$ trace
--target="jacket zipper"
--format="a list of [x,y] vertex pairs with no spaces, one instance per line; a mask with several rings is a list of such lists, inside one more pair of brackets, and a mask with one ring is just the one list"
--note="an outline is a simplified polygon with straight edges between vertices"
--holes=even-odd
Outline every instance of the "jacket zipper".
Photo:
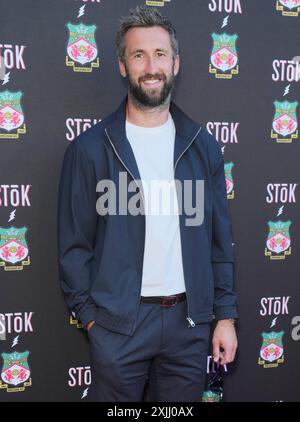
[[[177,159],[175,164],[174,167],[174,180],[175,178],[175,173],[178,162],[194,141],[198,135],[202,128],[200,127],[199,129],[192,139],[188,145],[180,155]],[[195,323],[190,316],[189,309],[189,303],[188,292],[186,288],[187,304],[187,314],[188,314],[186,318],[188,322],[188,327],[192,327],[191,328],[195,327],[196,324]]]
[[[115,148],[107,131],[105,128],[105,132],[108,139],[115,153],[120,161],[134,180],[138,188],[141,189],[140,188],[134,177],[119,155]],[[201,126],[199,129],[192,139],[188,145],[180,155],[177,159],[175,164],[174,167],[174,179],[175,177],[175,173],[178,162],[194,141],[198,135],[201,130]],[[188,315],[186,318],[189,324],[189,327],[195,327],[195,323],[189,315],[189,303],[187,290],[186,288],[187,301],[187,305]],[[143,195],[143,193],[140,189],[142,199],[145,208],[145,203]],[[139,297],[141,294],[141,283],[140,286]]]
[[[144,199],[143,192],[140,188],[140,187],[136,181],[136,180],[131,172],[125,164],[119,155],[115,148],[107,131],[107,129],[105,129],[105,132],[108,139],[115,153],[120,161],[129,173],[136,184],[141,193],[142,203],[143,201],[144,207],[144,211],[145,209],[145,203]],[[141,297],[141,292],[142,284],[141,286],[142,280],[142,273],[141,275],[141,282],[139,288],[139,297]]]
[[106,129],[105,128],[105,132],[110,143],[115,153],[120,161],[126,169],[133,179],[140,191],[144,206],[145,208],[144,195],[143,197],[143,192],[140,188],[140,187],[136,181],[133,175],[126,165],[125,164],[119,155],[114,146]]

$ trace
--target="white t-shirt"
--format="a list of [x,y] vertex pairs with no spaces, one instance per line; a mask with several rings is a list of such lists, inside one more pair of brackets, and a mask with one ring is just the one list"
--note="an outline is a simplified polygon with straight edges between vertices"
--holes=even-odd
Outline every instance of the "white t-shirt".
[[165,124],[151,128],[139,127],[126,121],[126,134],[133,150],[140,174],[144,193],[146,226],[145,244],[141,296],[166,296],[186,291],[185,286],[183,270],[178,208],[174,179],[174,157],[175,127],[171,114]]

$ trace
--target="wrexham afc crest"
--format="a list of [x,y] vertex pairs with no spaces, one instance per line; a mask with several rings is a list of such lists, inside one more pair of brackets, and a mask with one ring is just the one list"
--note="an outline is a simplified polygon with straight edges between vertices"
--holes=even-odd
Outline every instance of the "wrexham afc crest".
[[[72,24],[68,22],[67,27],[69,30],[69,39],[67,47],[66,65],[73,67],[73,70],[77,72],[91,72],[95,68],[99,67],[98,51],[95,39],[95,35],[96,25],[87,26],[81,23],[77,25]],[[79,65],[75,65],[76,62]]]
[[296,111],[298,102],[290,102],[286,101],[282,102],[276,101],[274,102],[275,108],[275,114],[273,120],[271,133],[271,137],[279,143],[291,143],[293,139],[298,138],[298,124]]
[[24,353],[14,352],[9,354],[7,353],[2,353],[2,357],[4,362],[1,372],[0,389],[5,389],[9,392],[17,392],[24,391],[26,387],[31,386],[30,369],[27,360],[29,353],[28,351],[22,352]]
[[291,224],[291,221],[285,221],[287,222],[280,221],[274,222],[270,221],[268,222],[269,230],[268,236],[266,242],[265,255],[270,257],[271,260],[285,259],[286,255],[291,255],[291,241],[289,232],[289,228]]
[[[24,122],[24,116],[23,111],[21,106],[21,102],[22,92],[15,92],[5,91],[0,93],[0,138],[13,139],[18,139],[20,134],[26,133],[26,126]],[[4,133],[1,132],[4,131]]]
[[69,317],[69,321],[70,325],[76,325],[76,329],[77,328],[79,329],[84,327],[84,325],[81,321],[77,319],[75,313],[73,312],[72,311]]
[[284,333],[283,331],[279,332],[273,332],[267,333],[263,332],[262,334],[263,340],[260,352],[260,356],[258,362],[258,363],[266,368],[277,367],[279,363],[283,363],[284,359],[283,351],[284,352],[282,340]]
[[227,198],[229,199],[233,199],[234,197],[234,184],[232,176],[232,168],[234,165],[234,163],[230,162],[231,163],[227,163],[224,165],[225,175],[226,184]]
[[276,0],[276,9],[281,12],[283,16],[291,16],[296,17],[299,15],[300,11],[300,0]]
[[234,75],[239,73],[238,57],[236,47],[236,41],[239,35],[229,35],[225,33],[220,34],[212,33],[213,43],[213,47],[210,59],[209,72],[214,74],[216,78],[230,79]]
[[208,391],[204,391],[202,397],[202,402],[221,402],[222,398],[221,394],[220,392],[216,392],[209,390]]
[[27,227],[17,228],[13,227],[7,228],[0,227],[0,267],[3,266],[5,271],[14,270],[22,270],[24,265],[30,265],[30,260],[28,246],[25,238],[25,234],[27,230]]
[[146,5],[149,6],[164,6],[166,2],[167,3],[171,1],[172,0],[146,0]]

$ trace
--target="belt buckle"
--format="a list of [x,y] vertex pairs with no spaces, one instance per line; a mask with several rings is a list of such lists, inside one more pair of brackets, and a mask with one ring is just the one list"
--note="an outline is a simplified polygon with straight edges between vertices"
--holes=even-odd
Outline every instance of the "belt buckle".
[[163,297],[162,303],[162,307],[172,307],[178,304],[179,303],[179,299],[178,295],[174,295],[174,296],[167,297]]

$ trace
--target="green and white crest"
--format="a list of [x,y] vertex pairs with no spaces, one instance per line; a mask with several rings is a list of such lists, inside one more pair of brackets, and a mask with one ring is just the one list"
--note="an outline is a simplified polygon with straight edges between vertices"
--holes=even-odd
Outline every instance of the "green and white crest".
[[262,334],[263,340],[260,352],[260,356],[264,361],[273,362],[281,358],[283,354],[283,347],[282,338],[284,334],[283,330],[280,332],[273,332],[267,333],[263,332]]
[[167,3],[171,1],[172,0],[146,0],[146,5],[149,6],[156,6],[154,7],[160,6],[164,6],[166,2]]
[[232,169],[234,165],[235,164],[231,162],[229,163],[225,163],[224,168],[225,173],[226,187],[227,195],[231,194],[231,193],[233,190],[234,184],[232,176]]
[[212,33],[213,43],[213,47],[210,60],[212,65],[217,69],[223,72],[233,69],[237,65],[238,61],[238,57],[236,47],[236,41],[239,35],[235,34],[231,35],[224,33],[220,34]]
[[24,116],[23,111],[21,105],[21,99],[22,95],[21,91],[17,92],[3,91],[5,92],[0,92],[0,129],[3,129],[9,132],[18,128],[24,123]]
[[287,9],[291,10],[300,6],[300,0],[278,0],[280,4],[284,7],[289,8]]
[[202,397],[202,402],[220,402],[222,398],[221,395],[221,393],[212,391],[210,390],[206,390],[208,391],[204,391]]
[[97,57],[98,51],[95,39],[95,35],[96,25],[92,25],[88,26],[81,23],[76,25],[69,23],[66,25],[69,30],[69,39],[67,47],[67,53],[70,58],[75,61],[83,65],[90,62],[94,61]]
[[297,108],[298,102],[290,102],[286,101],[282,102],[276,101],[274,102],[275,108],[275,113],[272,126],[274,131],[278,134],[285,137],[295,132],[298,126],[296,110]]
[[291,241],[289,232],[289,228],[291,224],[291,221],[285,221],[287,222],[279,221],[276,222],[268,221],[269,231],[266,243],[267,248],[274,253],[279,254],[286,250],[290,247]]
[[1,378],[5,384],[11,384],[15,386],[23,383],[29,379],[30,375],[30,371],[29,366],[27,360],[29,353],[28,351],[22,352],[24,353],[14,352],[9,354],[5,353],[2,353],[2,357],[4,362],[1,372]]
[[27,256],[29,251],[28,246],[26,242],[25,235],[27,229],[26,227],[18,228],[12,227],[8,228],[4,228],[0,227],[0,259],[6,262],[15,263],[24,260]]

